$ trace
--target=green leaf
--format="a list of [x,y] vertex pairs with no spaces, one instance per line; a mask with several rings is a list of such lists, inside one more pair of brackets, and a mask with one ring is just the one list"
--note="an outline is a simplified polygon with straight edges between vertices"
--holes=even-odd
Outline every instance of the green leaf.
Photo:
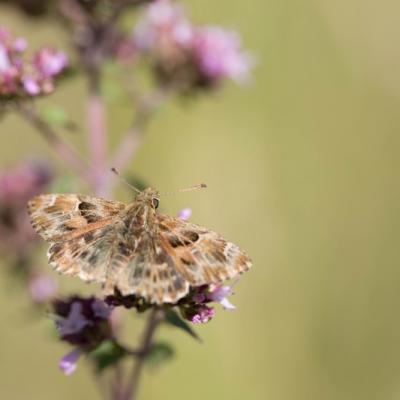
[[96,372],[100,373],[109,367],[120,361],[123,357],[127,355],[126,351],[122,347],[116,343],[112,341],[105,341],[89,354],[89,358],[95,363]]
[[201,339],[197,334],[190,326],[189,324],[180,317],[178,313],[171,309],[167,311],[166,316],[166,323],[167,323],[184,331],[197,340],[201,341]]
[[175,352],[171,345],[165,342],[160,342],[152,345],[146,357],[146,362],[152,367],[157,367],[163,363],[172,359],[175,354]]

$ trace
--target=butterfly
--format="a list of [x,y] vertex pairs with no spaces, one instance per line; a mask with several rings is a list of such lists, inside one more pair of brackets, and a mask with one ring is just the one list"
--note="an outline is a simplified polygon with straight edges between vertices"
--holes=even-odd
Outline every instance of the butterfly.
[[118,292],[124,296],[132,294],[154,304],[175,303],[188,294],[190,288],[208,284],[217,285],[246,271],[251,267],[251,261],[244,251],[215,232],[183,220],[155,212],[159,204],[158,191],[148,188],[138,194],[134,202],[128,205],[120,202],[78,194],[48,194],[38,195],[29,201],[28,208],[34,229],[50,244],[48,255],[50,265],[61,274],[78,277],[87,282],[98,282],[102,284],[104,295],[113,295]]

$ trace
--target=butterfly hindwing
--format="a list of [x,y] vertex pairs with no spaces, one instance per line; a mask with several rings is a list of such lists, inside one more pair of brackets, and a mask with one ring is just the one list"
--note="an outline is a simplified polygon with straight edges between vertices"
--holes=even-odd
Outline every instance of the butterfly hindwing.
[[181,275],[194,286],[213,283],[217,284],[229,279],[231,279],[248,270],[251,266],[250,258],[236,245],[227,241],[221,236],[214,232],[183,220],[159,214],[158,219],[161,242],[173,258],[174,264]]
[[159,238],[146,235],[141,235],[135,240],[119,241],[118,247],[114,247],[114,254],[111,255],[111,261],[108,269],[105,290],[105,294],[113,294],[116,288],[122,295],[128,295],[133,294],[155,304],[174,303],[187,294],[189,290],[189,283],[179,272],[175,265],[172,257],[161,244]]
[[102,283],[106,280],[107,269],[115,241],[115,231],[111,223],[102,227],[66,241],[55,242],[50,247],[48,251],[49,264],[58,272],[66,275],[77,276],[85,281],[93,281]]

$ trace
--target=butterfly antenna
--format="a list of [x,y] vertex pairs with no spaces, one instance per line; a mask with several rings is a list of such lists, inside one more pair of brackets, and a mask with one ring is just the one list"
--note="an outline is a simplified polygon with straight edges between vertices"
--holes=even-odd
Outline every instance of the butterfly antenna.
[[132,185],[125,179],[120,175],[116,168],[112,167],[114,168],[111,168],[111,172],[112,172],[117,176],[119,177],[122,182],[132,189],[138,193],[141,193],[141,191],[134,186]]
[[178,191],[174,192],[169,192],[161,194],[164,196],[167,195],[172,195],[177,193],[178,192],[187,192],[196,190],[200,189],[207,188],[207,186],[205,183],[202,183],[195,185],[188,188],[180,189]]

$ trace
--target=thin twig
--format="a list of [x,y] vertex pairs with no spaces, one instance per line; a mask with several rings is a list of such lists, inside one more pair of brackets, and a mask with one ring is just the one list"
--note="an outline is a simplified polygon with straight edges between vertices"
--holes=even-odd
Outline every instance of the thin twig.
[[90,184],[89,172],[90,174],[90,167],[79,154],[59,137],[49,124],[41,117],[33,106],[20,103],[16,109],[22,117],[32,124],[36,129],[36,130],[64,161],[80,175],[86,179]]
[[143,369],[146,358],[150,350],[152,345],[155,332],[160,323],[164,320],[165,316],[164,310],[160,308],[154,308],[151,312],[144,331],[140,345],[140,354],[136,358],[136,360],[132,370],[132,372],[123,400],[136,400],[137,396],[139,380]]

